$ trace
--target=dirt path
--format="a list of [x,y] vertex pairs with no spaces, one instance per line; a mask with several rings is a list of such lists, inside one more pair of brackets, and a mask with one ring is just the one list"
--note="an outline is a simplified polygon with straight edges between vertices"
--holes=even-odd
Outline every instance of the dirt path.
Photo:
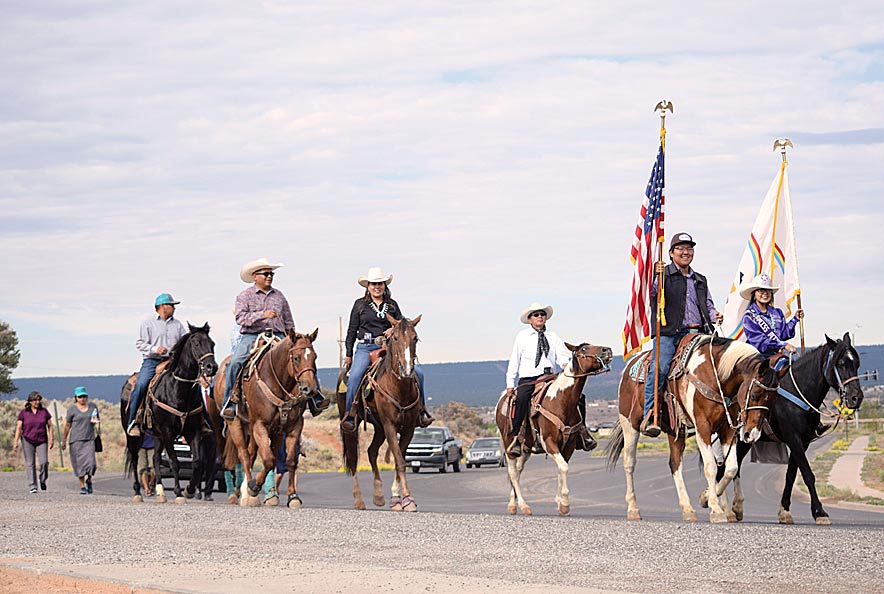
[[15,569],[5,564],[12,562],[19,564],[23,560],[0,559],[0,582],[4,594],[167,594],[158,590],[148,590],[137,588],[124,584],[57,575],[34,570]]

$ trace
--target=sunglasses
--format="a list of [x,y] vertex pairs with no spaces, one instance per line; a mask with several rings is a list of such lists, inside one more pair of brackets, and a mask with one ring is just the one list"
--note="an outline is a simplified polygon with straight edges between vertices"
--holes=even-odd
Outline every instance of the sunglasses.
[[254,274],[263,276],[266,278],[273,278],[275,274],[273,271],[267,271],[263,272],[257,272]]
[[547,313],[544,311],[537,311],[532,313],[529,317],[547,317]]

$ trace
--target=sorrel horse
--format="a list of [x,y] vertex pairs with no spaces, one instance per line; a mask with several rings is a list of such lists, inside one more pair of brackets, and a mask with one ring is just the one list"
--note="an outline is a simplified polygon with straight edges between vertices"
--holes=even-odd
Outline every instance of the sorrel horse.
[[[687,335],[673,360],[673,369],[667,382],[668,391],[673,394],[672,406],[676,408],[668,417],[661,412],[660,426],[668,435],[670,455],[669,464],[679,498],[683,520],[697,522],[696,512],[691,505],[682,474],[683,456],[688,428],[696,429],[697,442],[709,491],[718,494],[710,499],[710,522],[736,521],[726,498],[719,499],[737,471],[736,449],[733,444],[738,434],[742,441],[752,443],[760,437],[762,424],[776,393],[779,378],[767,359],[746,343],[721,338],[701,337],[685,360],[682,349],[695,339],[695,335]],[[626,475],[627,519],[641,520],[635,494],[633,477],[640,424],[643,418],[644,385],[631,376],[630,371],[636,361],[635,357],[626,364],[619,387],[619,423],[612,434],[608,447],[608,470],[612,469],[620,453],[624,452],[623,465]],[[712,448],[714,439],[719,439],[725,453],[724,472],[719,482],[716,478],[719,463]],[[636,357],[649,357],[648,351]]]
[[[155,437],[157,445],[154,450],[154,467],[157,473],[156,493],[158,503],[164,503],[166,499],[159,469],[162,450],[166,451],[173,474],[176,503],[185,502],[180,485],[178,457],[174,449],[174,442],[179,437],[183,437],[191,447],[193,472],[186,493],[187,498],[193,497],[205,476],[213,477],[215,464],[214,453],[207,462],[202,459],[200,446],[204,424],[204,407],[199,382],[202,377],[208,382],[218,369],[214,356],[214,343],[209,335],[209,324],[199,327],[188,324],[190,333],[185,334],[172,349],[168,365],[163,369],[159,369],[155,380],[151,382],[144,405],[152,418],[152,427],[150,431]],[[126,470],[135,473],[133,487],[134,493],[133,501],[143,501],[137,469],[138,453],[143,438],[127,436],[127,453]],[[125,430],[128,420],[128,398],[134,385],[133,374],[122,387],[121,394],[121,422]]]
[[[558,481],[555,499],[559,515],[570,515],[570,503],[567,479],[570,458],[575,450],[578,436],[585,427],[585,421],[577,407],[588,377],[610,371],[609,363],[612,359],[612,351],[609,347],[597,346],[586,343],[575,346],[565,343],[566,347],[572,352],[572,359],[555,378],[541,399],[533,406],[528,418],[524,422],[529,424],[520,457],[508,459],[507,469],[510,485],[510,498],[507,509],[510,514],[517,514],[517,506],[524,515],[532,515],[532,510],[523,497],[520,484],[521,474],[534,446],[536,430],[547,454],[552,457],[558,468]],[[504,390],[496,406],[496,422],[504,444],[504,451],[507,451],[515,438],[509,435],[512,425],[510,400]]]
[[[276,468],[276,455],[283,440],[286,444],[289,481],[286,504],[290,508],[301,508],[302,501],[297,493],[298,446],[304,423],[303,414],[309,399],[320,392],[316,364],[316,353],[313,344],[319,334],[317,328],[310,334],[300,334],[290,329],[283,339],[267,338],[273,341],[267,352],[259,358],[254,368],[242,382],[242,403],[235,419],[227,422],[227,436],[220,435],[225,453],[225,469],[229,464],[229,449],[234,447],[244,472],[244,479],[240,487],[240,506],[258,505],[257,498],[269,471]],[[221,409],[229,357],[226,357],[215,379],[215,412]],[[253,478],[252,467],[259,454],[264,468]],[[213,420],[219,429],[224,422],[219,416]]]
[[[815,439],[825,397],[830,389],[838,392],[843,408],[858,409],[863,402],[863,393],[857,377],[861,359],[852,345],[849,334],[845,333],[842,339],[834,340],[826,336],[826,344],[810,350],[803,356],[793,360],[791,367],[780,381],[780,395],[775,401],[769,414],[770,427],[773,434],[764,433],[760,441],[780,441],[786,445],[790,453],[778,517],[780,524],[794,524],[790,508],[793,485],[799,470],[810,495],[812,516],[818,525],[831,525],[831,520],[823,508],[815,486],[815,476],[805,454],[809,444]],[[734,479],[733,507],[738,520],[742,520],[744,499],[739,479],[739,469]],[[739,443],[737,447],[737,459],[739,466],[751,448],[750,444]],[[705,507],[706,491],[700,497],[700,503]],[[838,417],[844,414],[823,413],[830,417]]]
[[[377,506],[384,506],[383,487],[377,463],[380,448],[384,441],[388,442],[388,450],[394,457],[396,471],[391,490],[390,509],[397,511],[417,511],[417,506],[407,485],[404,453],[409,445],[418,422],[420,409],[420,393],[418,381],[415,371],[416,349],[418,338],[415,328],[422,318],[420,314],[412,320],[387,318],[392,325],[392,332],[385,345],[386,353],[381,362],[376,378],[371,378],[372,368],[367,372],[364,381],[372,386],[372,396],[366,401],[363,386],[357,393],[356,400],[361,403],[357,416],[372,424],[375,432],[367,451],[374,478],[373,502]],[[347,473],[353,476],[354,509],[364,510],[365,506],[357,475],[359,436],[359,423],[353,431],[341,430],[344,460]],[[346,394],[338,391],[337,398],[339,415],[342,419],[346,413],[345,406]]]

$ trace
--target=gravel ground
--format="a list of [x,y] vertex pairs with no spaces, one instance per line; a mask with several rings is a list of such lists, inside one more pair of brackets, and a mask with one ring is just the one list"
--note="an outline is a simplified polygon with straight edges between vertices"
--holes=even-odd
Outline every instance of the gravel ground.
[[22,473],[0,473],[0,562],[16,567],[73,576],[105,579],[140,587],[182,592],[239,592],[259,586],[262,592],[413,592],[450,593],[506,591],[541,592],[553,585],[559,592],[576,594],[600,591],[706,593],[764,589],[778,594],[818,592],[843,593],[884,591],[884,529],[839,526],[719,525],[597,519],[488,516],[319,509],[247,508],[191,502],[186,505],[133,504],[124,498],[104,495],[81,496],[68,485],[72,479],[54,476],[48,492],[30,495],[23,491]]

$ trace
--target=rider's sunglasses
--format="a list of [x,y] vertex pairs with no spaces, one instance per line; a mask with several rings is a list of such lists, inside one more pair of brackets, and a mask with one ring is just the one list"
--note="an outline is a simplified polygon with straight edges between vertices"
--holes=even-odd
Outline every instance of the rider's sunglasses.
[[531,314],[530,317],[547,317],[547,313],[544,311],[536,311]]
[[258,275],[262,275],[266,278],[270,278],[274,277],[275,273],[272,271],[266,271],[262,272],[257,272],[254,274]]

